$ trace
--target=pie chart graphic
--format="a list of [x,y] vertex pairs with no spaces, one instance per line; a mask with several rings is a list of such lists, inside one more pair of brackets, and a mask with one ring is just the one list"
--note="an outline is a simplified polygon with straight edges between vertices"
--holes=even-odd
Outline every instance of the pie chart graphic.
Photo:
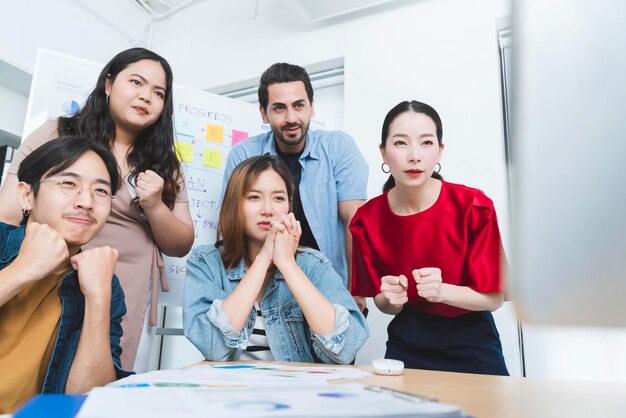
[[72,99],[67,99],[69,100],[65,100],[62,104],[62,109],[65,114],[73,114],[79,111],[80,110],[80,106],[78,102]]

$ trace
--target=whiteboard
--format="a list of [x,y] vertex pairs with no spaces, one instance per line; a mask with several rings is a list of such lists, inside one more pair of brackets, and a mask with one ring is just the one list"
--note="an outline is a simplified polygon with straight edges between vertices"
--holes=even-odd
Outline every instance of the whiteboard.
[[[268,127],[263,125],[258,108],[253,104],[174,84],[173,88],[174,108],[175,147],[183,168],[189,197],[190,209],[195,231],[194,248],[199,245],[215,243],[219,210],[218,205],[222,184],[225,164],[232,145],[246,138],[266,131]],[[74,113],[81,107],[94,87],[103,65],[98,63],[40,48],[37,56],[26,113],[22,140],[46,121]],[[186,258],[164,257],[166,274],[170,285],[170,292],[160,292],[159,303],[171,306],[182,306]]]
[[72,114],[85,102],[89,94],[95,86],[97,78],[103,66],[102,64],[43,49],[38,50],[32,79],[22,137],[22,141],[47,120],[55,119],[60,116]]
[[[252,104],[206,92],[181,86],[174,86],[174,113],[176,136],[175,148],[183,166],[189,198],[189,205],[195,232],[194,248],[199,245],[214,244],[216,239],[219,204],[225,166],[232,145],[246,138],[263,132],[264,128],[258,108]],[[166,271],[171,291],[159,295],[159,302],[169,306],[182,306],[182,296],[187,258],[164,257]]]

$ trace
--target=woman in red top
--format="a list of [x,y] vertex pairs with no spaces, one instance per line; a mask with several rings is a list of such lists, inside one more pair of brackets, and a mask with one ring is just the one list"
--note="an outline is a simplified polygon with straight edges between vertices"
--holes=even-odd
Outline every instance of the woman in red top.
[[389,325],[386,357],[402,360],[410,368],[489,374],[508,375],[497,330],[490,312],[499,308],[504,301],[500,267],[503,250],[493,202],[478,189],[446,182],[438,174],[439,162],[443,151],[441,118],[431,106],[415,101],[405,101],[392,108],[384,120],[380,148],[383,160],[383,172],[388,164],[391,175],[384,187],[384,193],[368,202],[357,211],[350,225],[353,238],[353,256],[352,293],[356,296],[374,297],[375,304],[381,311],[395,316]]

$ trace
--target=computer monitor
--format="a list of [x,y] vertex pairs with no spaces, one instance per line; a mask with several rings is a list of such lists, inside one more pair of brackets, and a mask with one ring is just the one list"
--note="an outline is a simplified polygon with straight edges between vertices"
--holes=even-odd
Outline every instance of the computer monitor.
[[544,324],[594,326],[626,326],[626,0],[515,0],[513,6],[513,77],[511,158],[512,170],[512,294],[521,317],[526,321]]

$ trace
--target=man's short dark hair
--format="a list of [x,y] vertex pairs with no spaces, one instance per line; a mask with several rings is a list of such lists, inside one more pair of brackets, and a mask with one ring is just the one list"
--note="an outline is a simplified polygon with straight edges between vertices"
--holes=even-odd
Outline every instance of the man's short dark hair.
[[39,181],[43,179],[45,175],[53,176],[63,171],[80,159],[85,152],[92,151],[98,155],[103,161],[111,179],[111,189],[114,194],[119,189],[120,181],[116,159],[110,151],[92,140],[81,136],[67,135],[50,141],[37,148],[22,161],[17,172],[18,181],[29,184],[35,197],[39,189]]
[[309,76],[304,68],[296,65],[285,63],[275,63],[266,70],[262,75],[260,79],[260,84],[258,92],[259,103],[266,112],[269,98],[268,87],[273,84],[299,81],[303,82],[309,101],[313,103],[313,90]]

